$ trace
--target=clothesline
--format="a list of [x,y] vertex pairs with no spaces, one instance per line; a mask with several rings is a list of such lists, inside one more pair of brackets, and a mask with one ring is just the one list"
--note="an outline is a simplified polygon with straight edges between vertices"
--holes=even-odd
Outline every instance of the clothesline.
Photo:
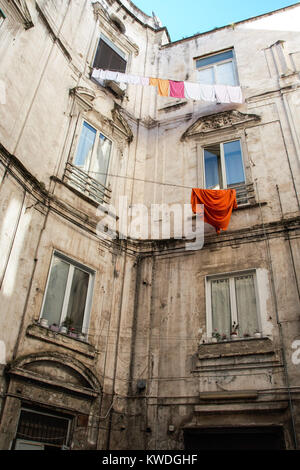
[[180,81],[150,77],[146,77],[109,70],[98,69],[94,68],[91,77],[100,83],[99,80],[111,80],[121,83],[145,86],[156,86],[160,96],[169,97],[180,98],[219,103],[242,103],[243,101],[242,92],[240,86],[218,85],[208,85],[192,82],[184,81]]

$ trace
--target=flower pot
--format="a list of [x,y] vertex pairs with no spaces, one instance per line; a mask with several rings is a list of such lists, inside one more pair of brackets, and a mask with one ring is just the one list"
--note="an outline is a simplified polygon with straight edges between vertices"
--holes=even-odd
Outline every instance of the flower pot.
[[234,340],[238,339],[238,335],[236,334],[231,334],[231,339]]
[[254,337],[256,338],[260,338],[262,336],[260,332],[256,332],[255,334],[254,332]]
[[59,332],[59,326],[58,325],[54,325],[54,324],[50,326],[51,331],[58,332]]
[[77,338],[77,334],[74,332],[70,331],[69,330],[68,335],[73,338]]
[[213,337],[211,340],[212,343],[217,343],[217,338]]
[[43,327],[47,327],[47,329],[49,325],[48,324],[48,320],[44,318],[43,317],[40,321],[40,325]]
[[68,331],[67,327],[63,326],[60,327],[60,332],[64,334],[67,334],[68,332]]
[[81,334],[78,334],[77,338],[82,341],[85,341],[85,335]]

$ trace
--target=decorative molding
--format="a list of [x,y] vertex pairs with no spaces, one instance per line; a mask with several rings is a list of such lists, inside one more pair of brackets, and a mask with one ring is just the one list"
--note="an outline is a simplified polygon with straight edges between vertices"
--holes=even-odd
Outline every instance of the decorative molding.
[[112,110],[113,126],[117,128],[126,138],[129,144],[133,139],[133,134],[131,129],[127,121],[122,115],[118,107],[114,106],[116,107]]
[[136,57],[139,53],[139,46],[130,39],[125,33],[125,31],[122,33],[118,27],[116,27],[116,22],[121,23],[123,31],[125,30],[125,26],[121,20],[114,14],[110,15],[106,9],[99,2],[95,2],[91,5],[93,5],[94,14],[96,19],[99,23],[100,28],[109,39],[122,49],[124,49],[129,54],[134,54]]
[[141,121],[141,124],[145,126],[148,130],[149,129],[153,128],[158,125],[158,121],[154,120],[151,116],[149,116],[145,118]]
[[60,389],[64,389],[68,393],[74,393],[95,399],[101,392],[101,385],[95,375],[82,363],[76,359],[70,356],[56,352],[40,352],[23,357],[18,359],[9,365],[8,372],[10,375],[34,382],[39,383]]
[[33,27],[34,25],[30,12],[28,8],[26,0],[10,0],[10,4],[15,12],[19,18],[24,24],[25,29],[29,29]]
[[182,141],[190,137],[193,137],[197,135],[206,135],[206,134],[230,128],[245,127],[256,122],[260,121],[260,116],[253,114],[246,114],[236,110],[234,110],[206,116],[200,118],[185,131],[181,138],[181,142]]
[[61,347],[70,351],[75,352],[91,359],[94,359],[96,356],[95,348],[91,344],[79,341],[63,334],[54,332],[47,328],[41,326],[37,324],[32,324],[28,326],[26,331],[26,335],[37,340],[52,344]]
[[84,110],[85,111],[89,111],[93,109],[93,102],[96,97],[96,95],[94,91],[88,88],[79,86],[73,88],[69,90],[70,95],[74,96],[78,103]]

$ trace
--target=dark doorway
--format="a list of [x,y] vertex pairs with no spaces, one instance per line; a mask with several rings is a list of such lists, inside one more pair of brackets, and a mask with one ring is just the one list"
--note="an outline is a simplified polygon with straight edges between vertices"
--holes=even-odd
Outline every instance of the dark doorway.
[[221,428],[212,428],[190,429],[184,430],[184,441],[186,450],[281,450],[285,449],[285,445],[282,427],[276,426],[272,427],[253,427]]

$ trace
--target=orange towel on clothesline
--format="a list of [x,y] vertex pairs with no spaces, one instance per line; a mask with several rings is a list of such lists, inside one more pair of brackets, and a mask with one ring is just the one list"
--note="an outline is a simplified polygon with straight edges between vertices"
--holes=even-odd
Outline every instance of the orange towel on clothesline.
[[158,87],[158,92],[160,96],[163,96],[168,97],[169,95],[169,80],[154,78],[150,78],[149,81],[149,85]]
[[192,212],[197,213],[197,204],[204,204],[204,221],[215,227],[218,234],[220,233],[220,230],[227,230],[233,209],[237,209],[236,190],[232,189],[220,190],[213,190],[194,188],[193,187],[191,197]]

